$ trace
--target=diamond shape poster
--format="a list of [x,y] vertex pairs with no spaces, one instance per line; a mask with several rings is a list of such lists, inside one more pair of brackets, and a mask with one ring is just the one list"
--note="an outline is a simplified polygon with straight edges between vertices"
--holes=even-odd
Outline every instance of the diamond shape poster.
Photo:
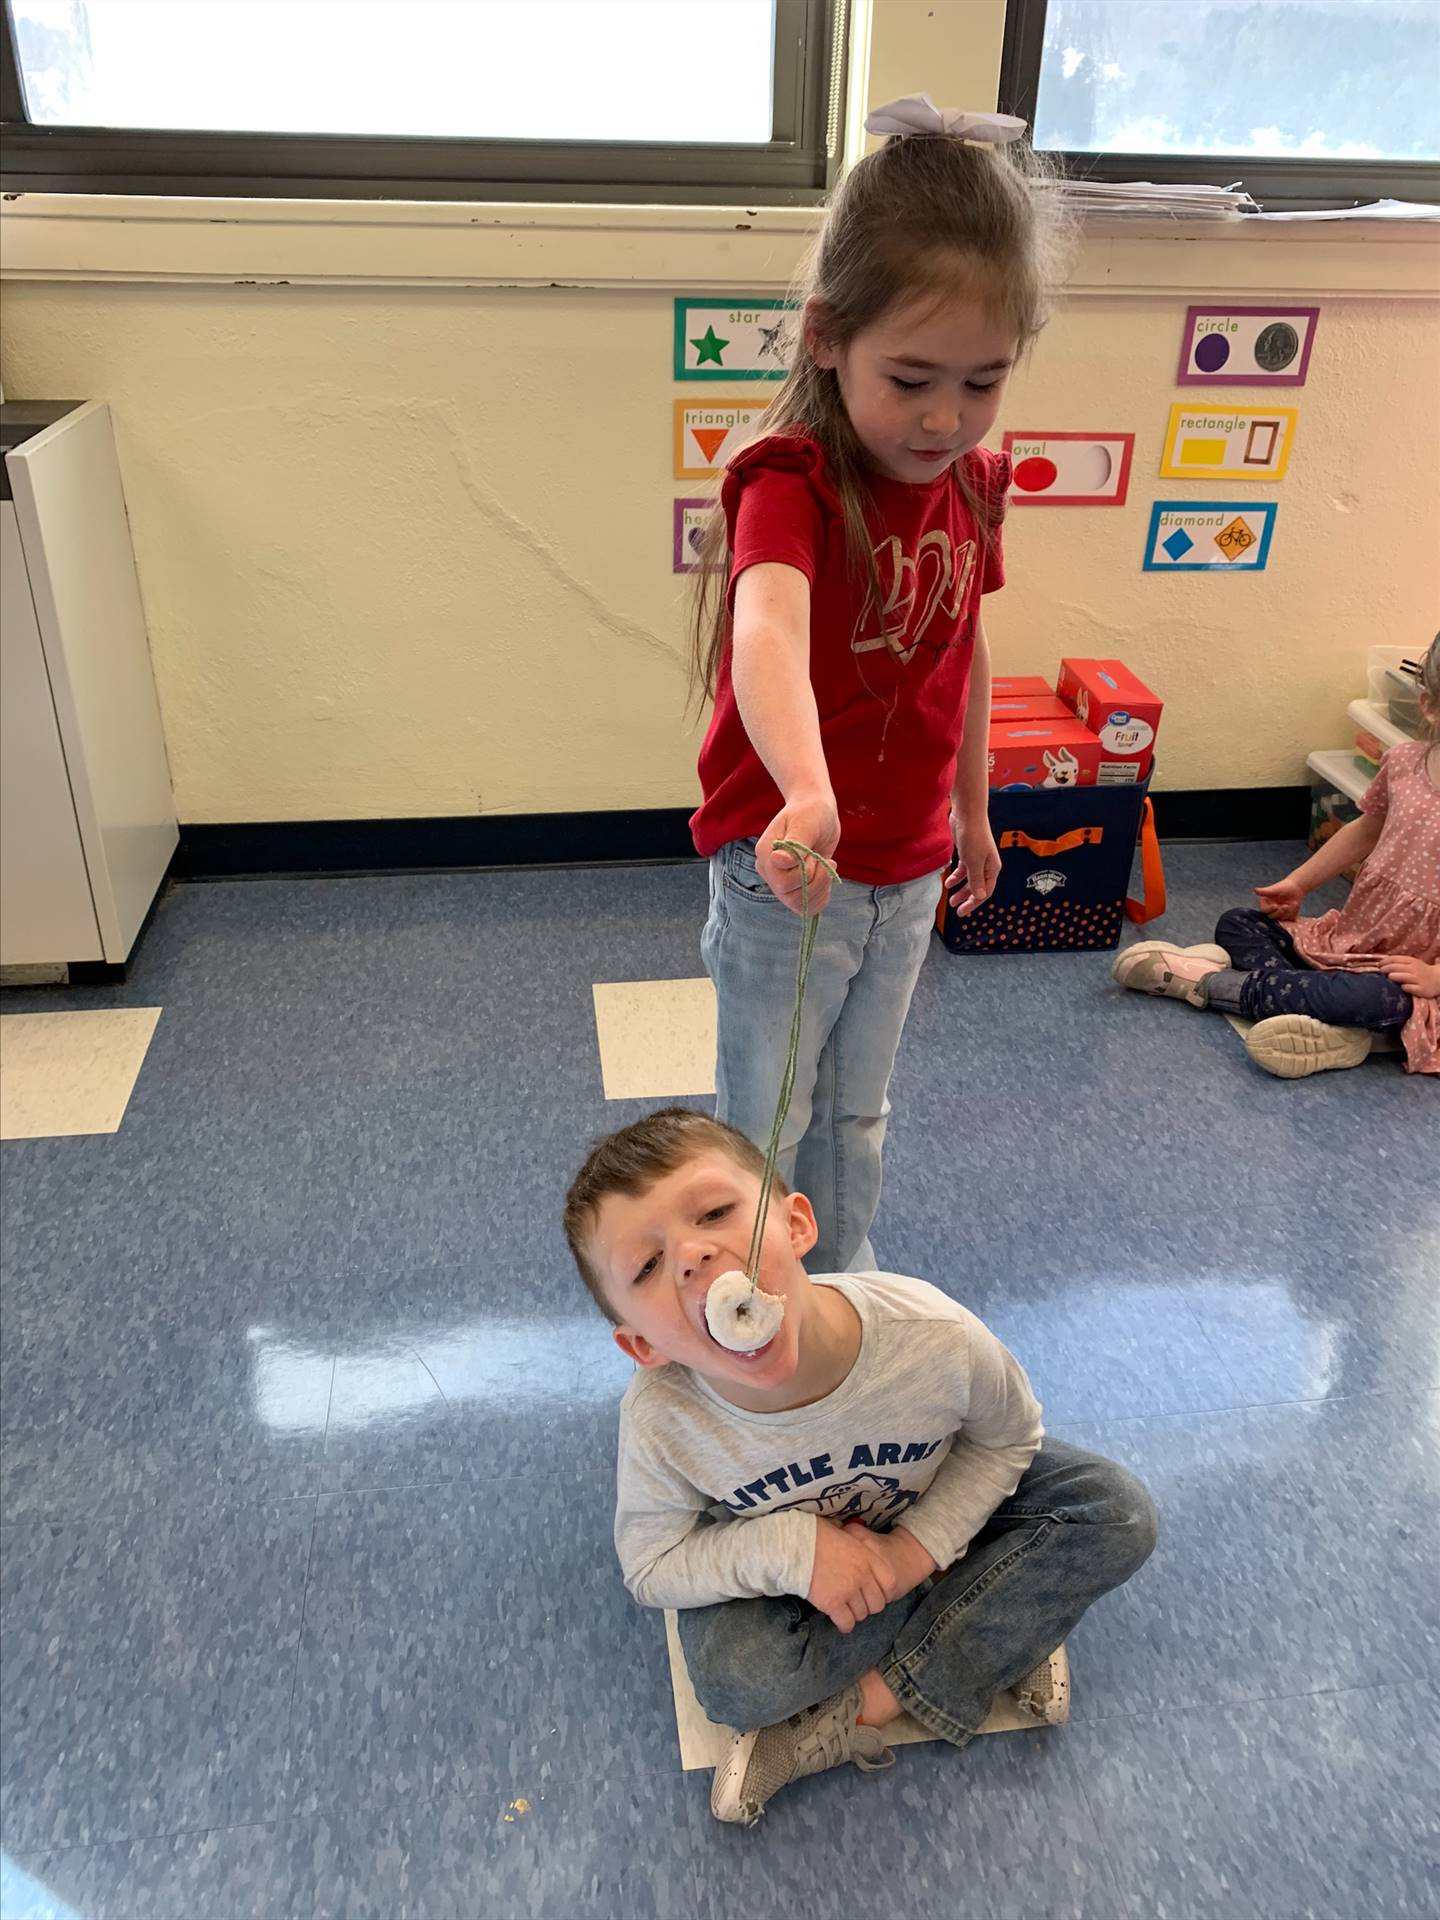
[[674,303],[674,377],[677,382],[782,380],[788,372],[787,337],[794,324],[792,303],[774,297],[720,300],[677,297]]
[[1174,571],[1255,572],[1267,567],[1277,508],[1274,503],[1199,501],[1158,501],[1153,504],[1146,540],[1143,571]]

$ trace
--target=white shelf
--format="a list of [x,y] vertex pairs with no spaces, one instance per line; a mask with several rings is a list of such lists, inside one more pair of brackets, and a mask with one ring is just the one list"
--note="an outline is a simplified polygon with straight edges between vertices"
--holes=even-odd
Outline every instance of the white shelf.
[[1307,758],[1307,765],[1311,772],[1335,790],[1341,792],[1358,804],[1370,784],[1370,778],[1356,766],[1351,749],[1313,751]]
[[1370,732],[1387,748],[1413,743],[1414,737],[1389,719],[1388,714],[1377,704],[1369,700],[1358,699],[1350,703],[1346,713],[1357,727]]

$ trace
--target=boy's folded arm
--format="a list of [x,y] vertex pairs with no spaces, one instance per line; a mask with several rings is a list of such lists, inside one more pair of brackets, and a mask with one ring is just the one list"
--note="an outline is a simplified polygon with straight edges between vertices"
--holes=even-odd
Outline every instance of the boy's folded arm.
[[648,1542],[640,1536],[643,1530],[632,1527],[620,1552],[627,1589],[639,1604],[660,1608],[691,1608],[736,1599],[807,1593],[815,1559],[816,1516],[799,1512],[782,1512],[733,1523],[703,1524],[697,1518],[690,1531],[667,1546],[659,1544],[653,1531]]
[[709,1501],[680,1475],[642,1450],[623,1449],[621,1457],[614,1536],[626,1587],[639,1604],[660,1608],[684,1608],[708,1605],[731,1599],[807,1593],[813,1573],[817,1520],[813,1514],[786,1510],[737,1522],[708,1524],[704,1517]]
[[1044,1438],[1041,1408],[1020,1365],[988,1328],[971,1316],[968,1328],[969,1395],[965,1415],[952,1449],[939,1466],[930,1485],[899,1523],[926,1548],[942,1571],[957,1561],[997,1507],[1014,1493]]

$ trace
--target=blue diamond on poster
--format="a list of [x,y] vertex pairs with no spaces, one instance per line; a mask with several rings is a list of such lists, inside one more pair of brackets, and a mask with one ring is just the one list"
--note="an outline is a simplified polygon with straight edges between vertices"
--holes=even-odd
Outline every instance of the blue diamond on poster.
[[1183,529],[1178,529],[1162,543],[1163,549],[1170,557],[1172,561],[1178,562],[1191,550],[1195,543]]

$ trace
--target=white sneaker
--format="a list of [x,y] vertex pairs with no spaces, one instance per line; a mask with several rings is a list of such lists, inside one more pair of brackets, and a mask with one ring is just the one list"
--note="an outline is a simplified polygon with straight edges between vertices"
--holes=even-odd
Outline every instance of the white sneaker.
[[1300,1014],[1283,1014],[1258,1021],[1245,1036],[1245,1045],[1251,1060],[1265,1071],[1281,1078],[1298,1079],[1326,1070],[1348,1068],[1358,1065],[1371,1053],[1373,1036],[1365,1030],[1327,1024],[1312,1016]]
[[1143,941],[1121,951],[1111,965],[1112,978],[1123,987],[1144,993],[1180,999],[1196,1007],[1204,1007],[1207,1001],[1198,984],[1210,973],[1230,965],[1229,955],[1219,946],[1207,944],[1182,948],[1165,941]]
[[770,1798],[783,1787],[799,1779],[851,1762],[868,1772],[893,1766],[895,1756],[878,1729],[857,1725],[863,1699],[859,1685],[777,1725],[755,1732],[736,1734],[728,1753],[714,1771],[711,1800],[712,1813],[723,1822],[752,1826],[760,1819]]
[[1050,1725],[1061,1725],[1068,1722],[1070,1715],[1070,1679],[1067,1653],[1063,1644],[1010,1690],[1021,1711],[1038,1722]]

